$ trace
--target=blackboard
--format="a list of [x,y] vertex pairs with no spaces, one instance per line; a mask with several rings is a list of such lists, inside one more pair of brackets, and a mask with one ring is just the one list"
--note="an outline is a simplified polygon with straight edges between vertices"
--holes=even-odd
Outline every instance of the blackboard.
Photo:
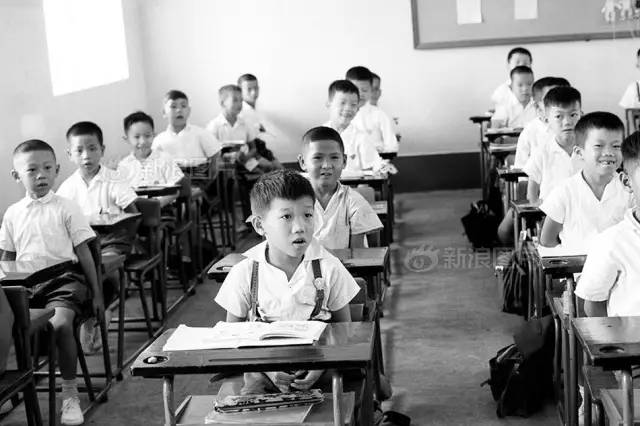
[[415,49],[431,49],[476,46],[524,44],[528,43],[579,40],[607,39],[640,37],[640,19],[621,20],[619,10],[616,11],[617,20],[613,23],[606,22],[601,11],[606,0],[538,0],[538,18],[531,20],[514,20],[514,0],[482,0],[483,23],[458,25],[457,20],[457,0],[411,0],[413,25],[414,45]]

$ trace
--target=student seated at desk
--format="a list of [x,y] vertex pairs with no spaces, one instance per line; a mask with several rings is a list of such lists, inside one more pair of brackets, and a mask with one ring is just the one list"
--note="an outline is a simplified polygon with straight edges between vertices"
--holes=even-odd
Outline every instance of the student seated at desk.
[[624,186],[617,171],[622,161],[621,146],[624,133],[624,125],[616,115],[606,112],[593,112],[582,117],[575,127],[576,141],[575,151],[583,160],[582,172],[577,173],[560,183],[544,200],[540,208],[546,215],[539,242],[544,246],[553,247],[559,244],[566,248],[575,249],[580,253],[586,252],[593,238],[599,233],[622,220],[625,212],[632,204],[631,195]]
[[[124,179],[114,171],[101,164],[105,149],[102,132],[99,126],[92,122],[78,122],[71,126],[66,133],[68,154],[71,161],[77,166],[77,170],[60,185],[57,194],[73,201],[79,205],[83,214],[88,217],[104,213],[117,214],[138,212],[134,202],[138,196]],[[101,249],[103,254],[127,255],[131,253],[134,238],[127,229],[121,228],[115,231],[100,235]],[[100,335],[94,323],[95,319],[91,319],[84,324],[81,330],[83,346],[87,354],[97,352],[101,346]],[[113,301],[118,293],[119,285],[118,273],[105,276],[104,297],[107,305]],[[107,325],[110,320],[111,311],[107,310]]]
[[[298,173],[291,170],[280,170],[263,175],[254,186],[250,194],[252,214],[251,222],[256,232],[265,237],[265,241],[245,252],[246,258],[232,268],[214,300],[227,311],[227,321],[236,322],[241,321],[312,320],[347,322],[351,320],[349,302],[359,292],[359,287],[341,262],[327,251],[313,238],[315,194],[310,182]],[[253,373],[245,375],[245,393],[261,393],[265,391],[285,391],[311,388],[324,372],[323,370],[312,371]]]
[[510,88],[513,96],[509,97],[507,101],[498,105],[491,119],[491,127],[501,128],[499,127],[522,128],[536,117],[536,111],[535,104],[532,98],[532,86],[534,82],[534,74],[530,67],[523,66],[519,66],[511,70],[511,81]]
[[382,223],[367,200],[355,190],[347,186],[343,186],[339,181],[343,167],[346,161],[343,142],[338,132],[333,129],[321,126],[313,128],[306,132],[302,139],[302,153],[298,155],[299,166],[309,174],[309,178],[315,193],[316,198],[314,210],[314,236],[324,247],[332,249],[365,247],[365,238],[366,234],[383,228]]
[[[629,109],[635,109],[640,108],[640,79],[629,84],[624,93],[619,103],[622,108]],[[636,68],[640,70],[640,49],[637,50],[636,57]]]
[[[372,105],[377,106],[382,93],[381,86],[381,79],[379,75],[371,71],[372,79],[372,87],[371,94],[369,102]],[[401,138],[398,121],[398,117],[392,117],[393,130],[399,145]]]
[[211,133],[202,128],[188,122],[191,110],[188,99],[186,94],[178,90],[171,90],[165,95],[163,107],[163,115],[168,121],[168,128],[156,136],[151,149],[165,152],[181,167],[192,167],[200,165],[213,158],[221,150],[221,144]]
[[[509,73],[515,68],[519,66],[525,66],[531,68],[532,66],[532,55],[528,49],[521,47],[515,47],[508,52],[507,59],[507,65]],[[506,104],[510,102],[514,96],[511,90],[511,79],[509,79],[497,87],[491,96],[491,101],[493,105],[494,111],[498,108],[498,106]]]
[[533,99],[537,117],[525,125],[518,139],[514,163],[515,168],[523,168],[533,152],[536,151],[541,144],[552,138],[545,115],[543,100],[549,90],[555,87],[562,86],[571,86],[566,79],[557,77],[543,77],[535,82],[532,87]]
[[102,295],[98,290],[96,267],[87,242],[95,238],[95,234],[76,203],[53,193],[52,189],[59,170],[54,151],[48,144],[40,140],[29,140],[18,145],[14,151],[12,177],[23,185],[26,191],[26,197],[10,206],[5,213],[0,231],[0,248],[2,260],[30,261],[46,259],[54,261],[71,261],[80,265],[82,273],[69,272],[48,282],[36,286],[29,306],[35,308],[52,308],[56,311],[50,321],[54,328],[58,352],[57,359],[62,378],[62,394],[61,425],[78,425],[84,422],[76,381],[77,355],[73,327],[75,317],[90,313],[88,304],[92,303],[95,314],[103,308]]
[[348,80],[338,80],[331,83],[328,90],[328,100],[327,105],[329,112],[329,121],[323,125],[339,132],[344,144],[345,154],[347,158],[345,170],[354,173],[360,173],[365,170],[370,170],[383,172],[396,173],[397,169],[390,163],[380,157],[373,144],[368,139],[368,134],[352,124],[352,121],[358,110],[360,101],[358,88]]
[[577,284],[575,294],[585,300],[584,308],[587,315],[592,317],[607,316],[640,316],[640,263],[638,257],[640,250],[640,174],[640,132],[635,132],[622,142],[622,152],[623,170],[621,174],[624,186],[633,196],[633,208],[627,211],[622,221],[605,230],[594,239],[588,251],[581,278]]
[[[123,125],[125,134],[124,139],[131,145],[131,153],[118,163],[117,174],[133,188],[142,186],[165,185],[176,185],[184,178],[184,174],[172,159],[164,151],[151,151],[154,134],[154,122],[152,117],[141,111],[137,111],[124,118]],[[169,196],[160,199],[162,205],[168,204],[177,197]]]
[[283,143],[286,138],[278,128],[264,116],[261,109],[258,109],[257,102],[260,92],[260,88],[258,80],[255,75],[246,73],[242,75],[238,78],[237,83],[242,92],[242,108],[239,115],[256,138],[265,142],[265,144],[270,144],[277,140]]
[[359,94],[359,103],[360,107],[352,121],[353,125],[361,131],[368,135],[368,141],[373,144],[378,152],[398,152],[398,141],[395,134],[393,122],[390,117],[377,106],[370,102],[372,87],[373,75],[370,70],[362,66],[357,66],[349,69],[346,73],[345,78],[350,81],[358,88]]

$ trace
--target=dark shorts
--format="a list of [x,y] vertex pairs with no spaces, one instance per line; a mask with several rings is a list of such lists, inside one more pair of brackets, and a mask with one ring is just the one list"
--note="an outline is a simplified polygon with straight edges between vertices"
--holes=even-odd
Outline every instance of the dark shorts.
[[90,313],[91,305],[90,303],[91,297],[90,291],[86,283],[83,275],[75,272],[67,272],[61,276],[37,285],[33,287],[33,293],[30,304],[31,308],[48,308],[63,307],[73,310],[78,316]]
[[102,254],[109,254],[128,255],[132,252],[133,242],[127,229],[119,229],[111,233],[100,234],[100,242]]

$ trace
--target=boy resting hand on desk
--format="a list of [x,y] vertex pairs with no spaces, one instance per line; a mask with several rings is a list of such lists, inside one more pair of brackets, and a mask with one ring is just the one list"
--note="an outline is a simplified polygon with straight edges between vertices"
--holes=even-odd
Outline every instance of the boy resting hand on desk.
[[[345,322],[351,321],[349,302],[359,292],[359,287],[341,262],[326,250],[313,238],[315,193],[309,181],[293,170],[280,170],[263,175],[254,186],[250,194],[252,214],[251,222],[257,233],[267,239],[243,254],[248,257],[233,267],[221,287],[215,301],[227,311],[227,322],[245,321],[310,320]],[[264,393],[274,386],[281,391],[308,389],[323,375],[322,371],[270,372],[265,374],[245,374],[245,393]]]
[[0,248],[2,260],[32,261],[44,259],[56,261],[71,261],[80,265],[83,274],[69,272],[35,287],[30,305],[34,308],[53,308],[56,312],[50,320],[54,328],[58,353],[58,364],[62,377],[62,394],[61,425],[79,425],[84,421],[79,399],[76,381],[77,355],[73,328],[76,315],[86,314],[87,302],[92,301],[95,315],[99,315],[104,306],[97,279],[96,266],[87,243],[96,236],[76,203],[53,193],[52,188],[59,169],[53,148],[42,140],[27,140],[14,149],[12,177],[26,188],[26,197],[10,206],[5,213],[0,231]]

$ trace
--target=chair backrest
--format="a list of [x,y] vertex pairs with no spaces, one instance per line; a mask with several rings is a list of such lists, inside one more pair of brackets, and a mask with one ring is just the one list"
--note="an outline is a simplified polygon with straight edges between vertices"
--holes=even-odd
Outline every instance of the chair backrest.
[[625,109],[626,121],[626,135],[628,136],[635,131],[640,129],[640,109]]
[[354,189],[359,193],[370,203],[376,202],[375,201],[375,193],[374,189],[370,186],[365,184],[358,184]]
[[151,198],[152,199],[140,199],[136,200],[136,206],[141,214],[142,215],[141,228],[142,233],[148,237],[145,246],[149,253],[160,253],[161,247],[160,228],[162,224],[161,204],[159,200]]
[[29,296],[26,288],[21,286],[5,286],[3,289],[10,307],[13,312],[14,322],[12,331],[18,368],[22,370],[31,368],[32,364],[30,343],[29,334],[30,323],[29,304]]

